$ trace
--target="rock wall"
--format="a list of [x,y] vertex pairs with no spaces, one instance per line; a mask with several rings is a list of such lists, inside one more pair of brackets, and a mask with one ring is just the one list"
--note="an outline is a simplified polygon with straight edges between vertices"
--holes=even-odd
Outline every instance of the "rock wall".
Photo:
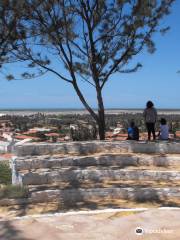
[[128,201],[135,201],[139,202],[154,201],[160,204],[180,204],[180,143],[176,142],[142,142],[126,141],[118,142],[97,141],[83,142],[59,143],[49,144],[45,143],[35,144],[25,144],[21,146],[15,146],[14,150],[16,155],[12,160],[13,184],[20,184],[29,187],[29,202],[46,202],[56,201],[67,205],[96,203],[97,207],[103,202],[108,204],[117,200],[125,199]]

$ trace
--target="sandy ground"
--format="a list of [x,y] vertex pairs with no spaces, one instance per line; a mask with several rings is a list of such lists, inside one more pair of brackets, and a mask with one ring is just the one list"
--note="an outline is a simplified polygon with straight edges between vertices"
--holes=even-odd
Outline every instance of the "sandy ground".
[[[173,210],[152,209],[142,212],[116,212],[106,213],[102,212],[98,214],[75,214],[70,215],[34,217],[24,219],[22,218],[14,220],[5,221],[1,218],[0,222],[0,240],[66,240],[105,240],[134,240],[138,239],[153,240],[180,240],[180,210],[173,209]],[[139,235],[136,234],[136,228],[138,227],[142,228],[143,234]]]

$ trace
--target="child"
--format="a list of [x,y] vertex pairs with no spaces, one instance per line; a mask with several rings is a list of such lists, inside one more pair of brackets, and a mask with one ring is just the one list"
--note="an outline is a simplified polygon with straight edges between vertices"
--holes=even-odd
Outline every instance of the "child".
[[167,124],[166,119],[162,118],[161,117],[160,124],[160,130],[158,135],[160,140],[168,140],[169,136],[169,128]]
[[130,124],[130,127],[128,129],[128,136],[127,140],[137,140],[138,142],[139,138],[139,130],[137,126],[134,125],[136,124],[132,121]]

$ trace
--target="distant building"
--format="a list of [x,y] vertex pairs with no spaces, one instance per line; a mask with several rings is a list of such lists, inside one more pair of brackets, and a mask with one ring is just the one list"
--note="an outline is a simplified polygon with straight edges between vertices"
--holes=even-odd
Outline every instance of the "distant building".
[[8,146],[9,148],[9,142],[1,141],[0,142],[0,153],[2,154],[3,153],[7,153],[9,149]]
[[70,124],[70,129],[74,130],[78,130],[79,128],[77,124]]
[[29,129],[29,131],[42,132],[49,132],[52,130],[49,128],[42,128],[34,127],[36,128]]
[[3,138],[9,142],[11,142],[13,139],[13,133],[8,133],[4,132],[2,135]]

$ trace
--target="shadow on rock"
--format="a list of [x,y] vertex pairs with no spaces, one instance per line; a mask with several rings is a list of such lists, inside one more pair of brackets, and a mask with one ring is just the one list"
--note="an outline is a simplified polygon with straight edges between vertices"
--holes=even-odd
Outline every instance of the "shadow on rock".
[[15,228],[11,222],[7,221],[3,222],[0,222],[0,239],[3,240],[34,240],[23,236],[21,231]]

